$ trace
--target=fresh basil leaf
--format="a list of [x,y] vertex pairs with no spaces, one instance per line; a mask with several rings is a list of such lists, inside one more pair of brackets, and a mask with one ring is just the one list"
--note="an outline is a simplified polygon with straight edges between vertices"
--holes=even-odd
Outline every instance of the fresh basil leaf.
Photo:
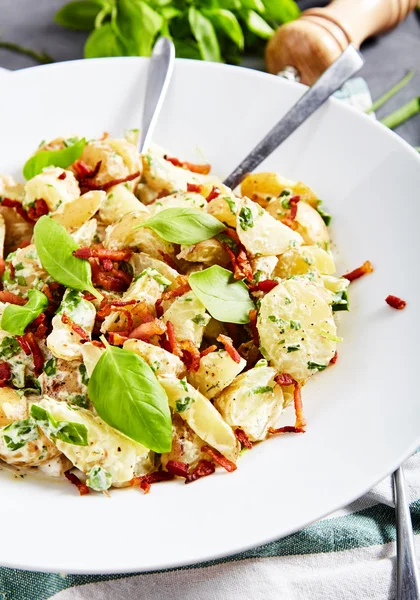
[[182,16],[182,11],[179,9],[173,6],[169,5],[170,6],[165,6],[160,9],[161,14],[166,21],[168,21],[176,17],[178,17]]
[[209,17],[216,28],[221,31],[235,43],[241,51],[244,47],[244,36],[240,25],[235,15],[230,10],[222,9],[215,9],[205,12]]
[[174,39],[175,50],[177,58],[184,58],[197,60],[201,60],[201,56],[200,51],[196,42],[194,41],[185,41],[181,39]]
[[21,448],[29,441],[35,441],[39,436],[38,426],[32,418],[28,418],[28,419],[16,421],[5,427],[2,431],[3,437],[7,448],[13,451],[15,451]]
[[[260,13],[264,13],[265,12],[265,8],[264,4],[262,0],[242,0],[242,4],[243,8],[252,10],[256,11]],[[283,0],[279,0],[277,1],[281,1]]]
[[91,268],[88,261],[73,256],[73,252],[79,247],[63,226],[47,216],[42,216],[37,222],[34,228],[34,237],[37,253],[43,267],[54,280],[69,288],[80,291],[87,291],[93,294],[97,298],[101,300],[103,296],[94,288],[91,278]]
[[156,36],[162,28],[164,21],[161,15],[157,12],[148,4],[142,0],[117,0],[117,15],[116,22],[124,43],[127,48],[129,55],[136,56],[150,56]]
[[32,404],[30,413],[32,417],[46,434],[50,435],[53,438],[73,445],[84,446],[88,446],[88,431],[85,425],[79,423],[55,420],[50,413],[40,406],[35,404]]
[[189,283],[194,293],[204,305],[213,318],[219,321],[233,323],[244,324],[249,322],[249,311],[255,308],[254,304],[250,298],[248,289],[242,281],[235,280],[231,272],[219,266],[215,265],[202,271],[192,273],[189,277]]
[[300,15],[300,11],[298,6],[294,0],[263,0],[265,8],[266,17],[275,21],[278,23],[285,23],[291,21],[295,19]]
[[34,289],[28,291],[28,302],[22,306],[11,304],[7,305],[3,313],[1,320],[1,329],[2,329],[14,335],[24,335],[26,327],[44,311],[47,307],[49,302],[47,297],[40,291]]
[[91,31],[95,26],[95,20],[102,8],[102,4],[99,2],[85,0],[76,1],[70,2],[57,11],[54,17],[55,22],[60,25],[69,29],[80,31]]
[[270,39],[274,33],[274,31],[270,25],[256,12],[253,10],[242,10],[241,13],[249,30],[257,36],[264,39]]
[[60,150],[54,151],[40,151],[27,160],[23,168],[23,174],[26,180],[28,180],[41,173],[44,168],[51,166],[59,167],[65,169],[79,159],[83,151],[86,144],[85,138],[83,138]]
[[167,452],[171,449],[172,431],[172,426],[168,400],[165,392],[147,363],[134,353],[117,347],[108,346],[100,358],[93,371],[88,386],[88,394],[99,416],[107,423],[130,438],[159,453]]
[[222,9],[231,10],[239,10],[242,6],[241,0],[218,0],[217,2],[217,6]]
[[134,228],[147,227],[156,232],[159,236],[165,240],[173,243],[189,245],[201,242],[215,236],[226,229],[226,226],[214,217],[198,209],[190,208],[171,208],[163,210]]
[[123,44],[116,34],[111,24],[108,22],[93,30],[92,32],[86,41],[84,48],[84,58],[90,58],[123,56],[127,53]]
[[90,469],[90,470],[87,474],[86,484],[95,491],[101,492],[106,490],[110,488],[112,484],[112,478],[111,474],[107,471],[100,465],[96,465]]
[[188,18],[192,33],[197,42],[203,60],[218,62],[222,62],[218,40],[211,21],[208,19],[199,11],[195,7],[191,6],[188,12]]

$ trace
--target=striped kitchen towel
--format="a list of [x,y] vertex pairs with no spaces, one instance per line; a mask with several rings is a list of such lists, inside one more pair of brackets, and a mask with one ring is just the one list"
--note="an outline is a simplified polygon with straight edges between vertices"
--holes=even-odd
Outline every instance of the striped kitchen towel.
[[[194,566],[151,573],[88,576],[80,575],[36,573],[0,567],[0,600],[143,600],[373,600],[393,600],[395,596],[395,522],[391,481],[388,477],[361,499],[297,533],[277,541],[231,557]],[[411,508],[417,551],[420,556],[420,451],[404,464],[408,499]],[[336,94],[339,98],[362,110],[367,108],[371,101],[369,91],[363,79],[358,78],[349,82]],[[30,515],[15,517],[28,519],[28,537],[21,544],[32,544],[36,553],[36,532],[30,524]],[[65,537],[62,541],[56,540],[57,550]],[[0,543],[8,544],[3,538]]]

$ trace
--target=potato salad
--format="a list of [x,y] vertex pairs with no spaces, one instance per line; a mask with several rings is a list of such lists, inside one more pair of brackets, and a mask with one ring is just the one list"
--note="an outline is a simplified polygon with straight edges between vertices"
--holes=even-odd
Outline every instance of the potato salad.
[[37,471],[49,477],[66,477],[81,493],[104,492],[112,487],[138,486],[147,493],[153,483],[176,478],[187,483],[212,474],[217,467],[233,472],[242,453],[273,435],[305,433],[306,427],[301,390],[309,378],[335,364],[339,341],[334,314],[348,309],[348,278],[336,276],[327,225],[331,218],[322,208],[320,200],[308,186],[273,173],[248,174],[238,189],[232,191],[210,172],[210,165],[186,162],[154,144],[141,156],[136,147],[137,131],[129,130],[121,140],[104,135],[94,140],[72,137],[43,142],[25,164],[21,183],[6,175],[0,176],[0,267],[2,278],[0,305],[0,461],[25,473]]

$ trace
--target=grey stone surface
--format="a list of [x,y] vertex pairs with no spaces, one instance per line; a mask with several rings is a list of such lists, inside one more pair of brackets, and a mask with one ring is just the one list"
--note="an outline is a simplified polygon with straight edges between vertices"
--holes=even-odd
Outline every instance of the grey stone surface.
[[[362,49],[366,62],[361,73],[368,82],[373,98],[378,97],[396,82],[410,69],[416,70],[417,74],[406,88],[395,97],[379,112],[379,117],[387,114],[415,96],[420,96],[420,13],[409,15],[407,20],[396,29],[376,39],[368,41]],[[57,61],[82,58],[84,41],[86,37],[85,33],[67,31],[54,23],[53,16],[57,9],[64,4],[66,0],[0,0],[0,40],[14,42],[34,49],[47,51]],[[13,70],[31,66],[35,63],[29,58],[0,48],[0,65]],[[420,146],[420,116],[419,114],[398,129],[398,133],[414,146]],[[300,5],[302,9],[322,4],[313,0],[301,0]],[[252,60],[252,66],[262,67],[262,62]]]

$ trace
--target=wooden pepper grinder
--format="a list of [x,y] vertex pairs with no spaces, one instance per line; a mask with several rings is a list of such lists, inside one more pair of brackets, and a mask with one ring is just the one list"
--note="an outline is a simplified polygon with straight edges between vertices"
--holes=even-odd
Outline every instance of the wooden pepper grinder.
[[407,17],[410,12],[414,10],[418,0],[334,0],[331,4],[324,8],[312,8],[303,12],[299,19],[281,26],[267,44],[265,56],[267,70],[274,74],[282,74],[311,86],[318,78],[338,57],[351,42],[358,48],[369,37],[393,28]]

